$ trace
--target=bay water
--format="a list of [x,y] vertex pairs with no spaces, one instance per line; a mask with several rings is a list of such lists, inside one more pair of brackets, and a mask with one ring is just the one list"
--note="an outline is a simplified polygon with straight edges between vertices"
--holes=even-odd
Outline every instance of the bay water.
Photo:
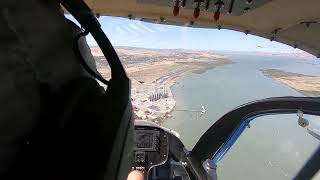
[[[270,97],[289,96],[303,96],[302,94],[281,83],[263,75],[261,70],[266,69],[275,69],[308,75],[313,75],[320,76],[320,64],[317,59],[298,59],[287,57],[283,57],[256,55],[252,55],[237,53],[225,53],[235,63],[216,67],[201,74],[191,73],[187,75],[180,80],[171,88],[176,100],[176,107],[172,113],[172,117],[167,119],[162,125],[178,132],[182,141],[190,151],[201,136],[211,125],[223,115],[238,106],[245,103],[256,100]],[[296,115],[271,115],[257,118],[250,124],[252,128],[247,128],[230,150],[218,164],[217,171],[219,179],[291,179],[304,163],[319,144],[318,140],[314,138],[298,125]],[[206,112],[202,115],[196,111],[201,110],[201,106],[205,106]],[[319,117],[309,117],[317,120],[320,123]]]

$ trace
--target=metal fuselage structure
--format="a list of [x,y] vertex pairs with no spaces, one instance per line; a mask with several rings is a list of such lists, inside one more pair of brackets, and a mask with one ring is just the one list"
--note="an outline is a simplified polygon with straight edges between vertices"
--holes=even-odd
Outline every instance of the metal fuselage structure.
[[[242,32],[246,34],[250,34],[259,36],[286,44],[294,48],[298,48],[303,50],[318,57],[320,56],[320,12],[318,7],[320,7],[320,1],[316,0],[219,0],[125,0],[111,0],[107,1],[101,0],[86,0],[86,2],[96,16],[117,16],[154,23],[204,28],[225,29],[229,29]],[[219,17],[217,20],[215,17],[219,11]],[[175,9],[179,9],[178,14],[176,14]],[[200,15],[195,17],[195,13]]]

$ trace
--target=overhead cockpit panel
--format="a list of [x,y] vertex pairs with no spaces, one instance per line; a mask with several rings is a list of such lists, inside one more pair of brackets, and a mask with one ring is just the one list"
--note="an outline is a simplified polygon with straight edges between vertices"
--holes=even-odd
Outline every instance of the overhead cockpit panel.
[[291,46],[304,50],[316,56],[320,57],[320,41],[318,40],[319,34],[320,13],[319,9],[320,5],[320,0],[208,0],[138,0],[85,0],[96,15],[118,16],[154,23],[201,28],[230,29],[267,38],[268,39],[284,43]]
[[189,9],[196,9],[197,7],[202,11],[212,12],[216,12],[220,5],[220,13],[223,14],[227,14],[237,16],[239,16],[249,11],[257,8],[273,0],[136,0],[138,5],[139,4],[151,4],[161,6],[173,7],[177,5],[182,8]]

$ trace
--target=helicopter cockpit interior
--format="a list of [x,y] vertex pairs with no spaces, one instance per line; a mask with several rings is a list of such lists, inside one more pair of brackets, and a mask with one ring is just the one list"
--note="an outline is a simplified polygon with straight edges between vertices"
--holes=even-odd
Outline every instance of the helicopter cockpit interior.
[[[23,104],[23,107],[39,106],[40,114],[29,119],[41,119],[37,121],[27,120],[9,126],[12,120],[0,125],[3,130],[3,149],[1,149],[0,176],[4,179],[17,179],[25,177],[35,179],[126,179],[129,171],[140,171],[146,179],[155,180],[168,179],[179,180],[200,179],[216,180],[218,163],[236,142],[242,133],[257,117],[275,114],[298,114],[298,125],[307,129],[308,133],[319,140],[319,134],[307,128],[309,122],[302,115],[320,116],[320,97],[297,97],[287,96],[266,98],[246,103],[229,111],[209,126],[192,149],[188,149],[181,140],[177,132],[145,120],[135,120],[130,96],[131,82],[116,51],[99,23],[99,16],[116,16],[145,22],[198,28],[229,29],[266,38],[272,41],[280,42],[305,51],[317,57],[320,57],[320,1],[316,0],[303,1],[299,0],[111,0],[107,1],[103,0],[61,0],[53,2],[58,5],[50,7],[48,1],[35,7],[47,10],[53,18],[33,23],[45,24],[62,18],[61,27],[68,27],[68,30],[57,31],[55,35],[71,33],[70,22],[65,22],[63,13],[73,16],[80,27],[75,28],[79,33],[72,38],[65,40],[66,47],[60,48],[74,53],[68,57],[80,60],[73,63],[81,67],[81,71],[85,71],[89,76],[73,77],[79,70],[70,70],[67,62],[61,61],[65,66],[69,81],[58,86],[56,82],[43,84],[49,73],[43,72],[35,75],[40,90],[46,93],[35,97],[39,99],[39,103]],[[79,47],[79,41],[89,34],[95,39],[111,69],[111,79],[107,80],[91,68]],[[15,37],[14,42],[25,44],[24,38],[16,35],[24,31],[13,25],[16,17],[20,18],[29,14],[23,5],[28,8],[28,3],[23,1],[17,9],[13,3],[1,5],[0,23],[4,22],[9,32],[3,37]],[[320,145],[296,174],[294,179],[311,179],[320,169]],[[24,83],[20,89],[30,93],[38,89],[22,89],[29,84]],[[49,54],[57,57],[63,53],[50,50]],[[53,77],[60,80],[65,78],[55,73]],[[41,53],[36,56],[30,56],[31,59],[41,59]],[[104,90],[96,80],[108,87]],[[24,51],[19,51],[18,55],[25,56]],[[52,22],[53,32],[56,25]],[[37,35],[33,35],[31,38],[37,39]],[[35,0],[30,7],[37,4]],[[39,64],[35,63],[37,68],[41,68]],[[202,106],[202,112],[207,111]],[[49,67],[56,67],[53,63]],[[21,102],[28,102],[24,98]],[[1,41],[8,40],[2,37]],[[15,16],[18,11],[22,13]]]

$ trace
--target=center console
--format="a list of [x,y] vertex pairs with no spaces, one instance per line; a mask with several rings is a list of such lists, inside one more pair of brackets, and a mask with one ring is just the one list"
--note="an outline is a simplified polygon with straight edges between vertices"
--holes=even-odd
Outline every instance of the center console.
[[150,126],[136,126],[136,136],[135,140],[136,146],[133,153],[132,170],[138,170],[144,173],[146,178],[148,171],[152,168],[159,165],[163,164],[167,161],[169,149],[168,144],[168,137],[167,132],[159,128]]

